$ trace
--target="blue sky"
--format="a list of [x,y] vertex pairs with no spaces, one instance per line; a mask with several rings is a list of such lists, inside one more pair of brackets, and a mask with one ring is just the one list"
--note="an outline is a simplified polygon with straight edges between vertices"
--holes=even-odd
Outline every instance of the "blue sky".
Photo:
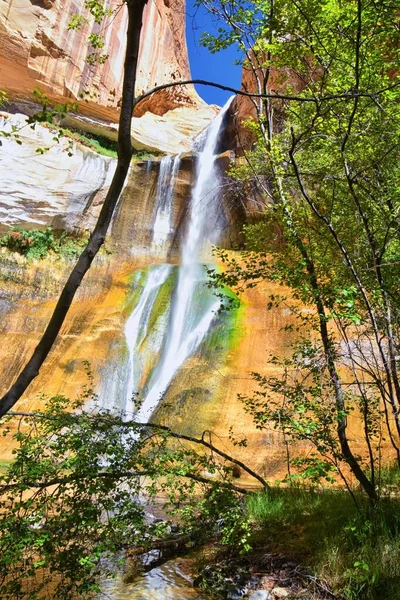
[[[187,0],[186,9],[186,21],[187,41],[192,77],[195,79],[203,79],[231,86],[236,88],[240,88],[241,75],[241,67],[232,64],[238,57],[236,50],[229,48],[216,54],[210,54],[208,50],[200,46],[199,40],[201,33],[205,31],[212,33],[216,30],[212,24],[209,16],[203,8],[195,9],[193,6],[193,0]],[[198,85],[196,88],[200,96],[208,103],[219,104],[221,107],[232,94],[209,86]]]

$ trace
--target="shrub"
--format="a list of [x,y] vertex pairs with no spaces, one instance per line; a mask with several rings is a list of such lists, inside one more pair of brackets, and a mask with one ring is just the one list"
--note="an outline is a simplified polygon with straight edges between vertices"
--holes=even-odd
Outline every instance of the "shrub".
[[18,252],[30,259],[43,259],[51,250],[55,250],[56,244],[56,239],[51,227],[48,227],[44,230],[35,229],[31,230],[26,230],[19,228],[13,228],[11,231],[0,238],[0,245],[6,247],[10,250]]
[[43,230],[39,229],[26,230],[18,227],[11,229],[8,233],[0,237],[0,246],[8,248],[11,251],[15,251],[25,256],[30,260],[35,259],[43,259],[51,252],[69,259],[74,258],[79,255],[86,241],[86,236],[77,237],[65,232],[57,234],[50,226]]

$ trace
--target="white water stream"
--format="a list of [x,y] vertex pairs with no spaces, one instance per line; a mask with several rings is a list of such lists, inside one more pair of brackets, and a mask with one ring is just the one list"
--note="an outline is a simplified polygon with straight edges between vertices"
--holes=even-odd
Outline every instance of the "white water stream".
[[172,230],[171,223],[174,185],[176,176],[179,170],[180,162],[180,154],[174,157],[170,156],[163,157],[160,163],[160,167],[157,184],[156,199],[156,213],[153,228],[153,247],[156,251],[164,247]]
[[125,411],[128,415],[132,415],[134,411],[134,400],[133,395],[139,388],[141,369],[140,347],[147,334],[149,319],[154,302],[161,287],[165,282],[171,270],[171,265],[160,265],[152,268],[149,272],[146,283],[136,306],[126,323],[125,328],[125,334],[126,340],[129,340],[129,356],[128,395],[126,399]]
[[[220,303],[211,292],[205,293],[206,276],[203,264],[198,261],[204,247],[204,241],[210,228],[216,226],[209,217],[215,214],[215,205],[219,197],[219,177],[216,165],[218,142],[224,117],[231,103],[230,99],[208,128],[202,138],[203,147],[198,155],[195,176],[195,184],[192,190],[187,230],[182,241],[181,260],[176,286],[170,298],[171,305],[163,330],[158,336],[160,346],[157,363],[143,389],[139,389],[141,354],[140,347],[146,337],[149,318],[158,293],[170,275],[172,267],[167,265],[156,266],[149,270],[147,280],[139,300],[126,325],[125,333],[129,351],[130,372],[127,388],[126,411],[128,415],[133,411],[132,398],[136,392],[140,392],[142,403],[135,417],[138,422],[147,422],[151,415],[179,369],[198,348],[208,332]],[[156,213],[154,225],[153,242],[154,247],[164,246],[171,231],[171,221],[174,181],[179,168],[180,157],[165,157],[161,162],[157,190]]]

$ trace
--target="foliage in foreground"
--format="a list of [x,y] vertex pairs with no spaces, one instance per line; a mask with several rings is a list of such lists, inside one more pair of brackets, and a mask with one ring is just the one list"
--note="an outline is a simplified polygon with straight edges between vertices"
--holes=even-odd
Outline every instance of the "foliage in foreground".
[[[2,478],[0,501],[0,596],[5,600],[48,598],[67,600],[78,597],[83,600],[100,591],[99,578],[114,574],[124,561],[124,551],[140,548],[144,552],[157,546],[157,541],[170,538],[171,517],[179,521],[179,532],[196,542],[217,534],[225,542],[246,550],[249,531],[237,493],[230,483],[232,467],[225,461],[219,461],[214,453],[197,452],[193,445],[172,437],[169,431],[154,425],[138,425],[106,412],[82,412],[83,403],[90,394],[73,403],[61,396],[50,399],[44,414],[30,417],[19,416],[14,437],[18,444],[13,462]],[[152,504],[161,494],[165,521],[155,521],[148,516]],[[15,425],[16,416],[11,416],[7,425],[3,425],[4,435],[9,435],[8,428]],[[205,471],[213,476],[204,478]]]
[[[34,415],[13,414],[3,425],[4,435],[9,435],[12,428],[17,446],[14,460],[2,475],[0,494],[0,595],[5,600],[50,598],[67,600],[78,597],[83,600],[101,592],[101,579],[116,574],[124,565],[127,552],[145,552],[171,540],[188,539],[195,544],[214,538],[237,566],[243,566],[272,552],[297,561],[308,569],[310,573],[328,581],[346,599],[400,598],[398,587],[400,558],[400,501],[397,496],[389,499],[389,493],[399,489],[397,468],[382,472],[382,489],[386,490],[378,508],[372,509],[363,495],[356,493],[357,506],[347,492],[288,486],[248,495],[246,502],[232,483],[232,462],[161,426],[130,422],[104,411],[96,411],[93,393],[89,390],[75,403],[59,395],[48,400],[45,412]],[[163,511],[164,519],[160,521],[148,518],[154,504]],[[92,410],[83,412],[83,403],[92,403]],[[248,561],[239,558],[252,550]]]
[[59,130],[59,135],[72,139],[91,149],[96,153],[114,158],[117,158],[117,142],[109,139],[104,136],[97,135],[93,135],[87,132],[73,131],[69,129],[63,128]]
[[[397,468],[382,473],[382,489],[386,491],[378,508],[372,509],[361,494],[355,494],[357,506],[347,492],[295,487],[275,488],[249,495],[246,504],[231,481],[232,462],[161,426],[130,422],[104,411],[96,411],[93,393],[89,390],[75,403],[59,395],[48,400],[46,411],[35,415],[12,414],[3,425],[4,435],[9,435],[12,428],[17,446],[14,460],[2,475],[0,494],[0,591],[3,600],[50,598],[69,600],[77,596],[83,600],[101,592],[101,579],[116,574],[124,565],[127,552],[145,552],[166,542],[184,537],[195,544],[215,538],[236,564],[241,565],[240,556],[252,550],[252,557],[272,552],[297,560],[313,574],[328,581],[347,599],[400,598],[398,587],[400,556],[400,499],[389,497],[389,492],[399,488]],[[148,518],[154,503],[165,514],[163,522]],[[92,410],[83,412],[83,403],[92,402]]]

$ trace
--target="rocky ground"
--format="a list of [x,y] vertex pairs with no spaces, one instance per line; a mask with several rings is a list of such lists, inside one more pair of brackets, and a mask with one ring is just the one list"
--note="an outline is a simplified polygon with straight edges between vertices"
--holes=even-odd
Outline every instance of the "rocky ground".
[[340,599],[329,588],[327,583],[314,577],[297,563],[274,554],[269,554],[262,550],[258,550],[245,557],[231,559],[227,557],[215,560],[208,559],[208,564],[201,569],[199,575],[194,581],[194,585],[211,592],[214,596],[230,600],[239,600],[245,598],[251,600],[278,600],[283,599],[292,600],[296,599],[309,600],[315,600]]

